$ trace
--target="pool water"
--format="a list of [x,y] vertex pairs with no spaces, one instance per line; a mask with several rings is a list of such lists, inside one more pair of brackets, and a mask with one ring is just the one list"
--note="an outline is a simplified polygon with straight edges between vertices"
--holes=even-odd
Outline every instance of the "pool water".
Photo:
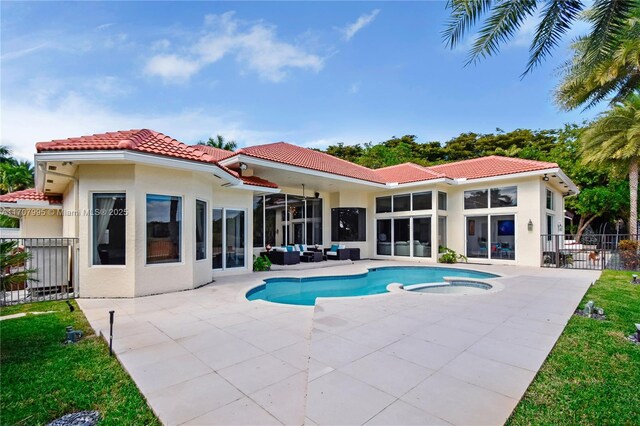
[[439,283],[444,281],[444,277],[453,276],[457,277],[486,279],[497,277],[497,275],[483,272],[462,269],[450,268],[410,266],[406,267],[383,267],[369,269],[369,272],[363,274],[344,276],[328,276],[304,278],[276,278],[266,279],[264,284],[254,288],[247,293],[246,297],[250,300],[260,299],[278,303],[300,305],[314,305],[316,297],[341,297],[373,295],[387,292],[387,286],[392,283],[407,285],[422,283]]
[[419,285],[415,288],[407,288],[407,290],[421,293],[442,294],[479,294],[486,293],[486,291],[492,289],[491,285],[483,283],[467,282],[453,282],[451,283],[421,286]]

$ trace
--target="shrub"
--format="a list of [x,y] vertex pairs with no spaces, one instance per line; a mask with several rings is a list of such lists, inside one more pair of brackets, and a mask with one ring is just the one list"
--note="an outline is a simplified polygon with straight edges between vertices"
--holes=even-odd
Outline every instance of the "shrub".
[[272,264],[268,257],[264,255],[259,257],[254,256],[253,271],[269,271]]
[[463,255],[458,253],[451,249],[446,247],[440,247],[439,253],[440,251],[439,262],[443,263],[452,264],[461,261],[467,262],[467,257]]
[[24,249],[18,246],[18,242],[14,240],[5,240],[0,243],[0,291],[9,291],[14,289],[23,288],[24,283],[28,280],[34,280],[30,275],[35,273],[35,269],[25,269],[26,261],[31,258],[30,253],[24,251]]
[[638,241],[628,240],[622,240],[618,243],[618,247],[621,263],[624,268],[630,270],[636,270],[640,265],[640,253],[638,252],[639,246]]

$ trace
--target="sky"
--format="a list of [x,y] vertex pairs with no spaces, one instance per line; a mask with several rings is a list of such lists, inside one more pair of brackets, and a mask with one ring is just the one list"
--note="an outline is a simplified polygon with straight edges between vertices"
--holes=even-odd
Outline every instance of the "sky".
[[508,131],[519,128],[548,129],[592,119],[603,107],[562,113],[553,103],[553,88],[558,84],[557,67],[568,58],[568,41],[587,28],[575,27],[566,40],[543,65],[521,80],[536,20],[531,18],[498,55],[465,67],[470,38],[452,50],[445,45],[441,35],[448,17],[445,1],[417,2],[47,2],[0,2],[1,144],[9,146],[18,157],[32,160],[36,142],[125,129],[150,128],[189,144],[220,134],[242,146],[284,141],[318,149],[340,142],[350,144],[383,141],[392,137],[413,134],[422,142],[447,140],[463,132],[489,133],[499,128]]

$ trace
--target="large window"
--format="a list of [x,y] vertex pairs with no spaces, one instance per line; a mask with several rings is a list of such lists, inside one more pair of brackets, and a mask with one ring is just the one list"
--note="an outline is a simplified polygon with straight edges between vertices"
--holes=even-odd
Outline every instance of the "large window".
[[255,196],[253,200],[253,247],[261,247],[265,245],[264,241],[265,231],[264,221],[265,217],[264,212],[264,196]]
[[306,244],[313,245],[317,244],[320,245],[323,243],[322,228],[322,199],[306,199],[307,210],[306,221],[307,237]]
[[366,208],[333,208],[331,214],[331,235],[332,241],[366,241]]
[[428,210],[432,209],[432,192],[428,191],[426,192],[404,194],[400,194],[391,196],[376,197],[376,213],[403,212],[421,210]]
[[447,217],[445,216],[439,216],[438,219],[438,230],[437,228],[438,236],[438,246],[441,247],[447,247]]
[[212,210],[212,268],[214,269],[245,267],[246,226],[244,210],[228,209],[221,209],[217,208]]
[[93,265],[125,265],[126,216],[127,214],[126,203],[126,195],[123,193],[95,193],[93,197]]
[[510,186],[512,187],[493,188],[490,190],[491,200],[491,208],[504,207],[508,207],[517,206],[517,186]]
[[428,210],[432,209],[432,192],[424,192],[422,193],[416,193],[412,194],[413,203],[412,206],[412,210]]
[[491,207],[492,208],[508,207],[517,206],[517,186],[507,187],[491,188],[490,191],[486,189],[464,191],[464,209],[478,209]]
[[226,239],[225,244],[226,248],[225,267],[228,268],[245,267],[245,212],[241,210],[234,210],[228,209],[225,210],[226,222],[226,231],[225,235]]
[[284,194],[273,194],[264,197],[265,213],[265,226],[264,231],[265,235],[265,239],[264,243],[254,244],[254,247],[260,247],[264,245],[269,244],[273,246],[277,246],[285,244],[286,228],[282,225],[284,221],[284,212],[286,208],[286,198]]
[[467,217],[467,257],[472,258],[485,258],[511,260],[515,259],[515,236],[516,232],[514,215],[486,215],[484,216],[471,216]]
[[376,253],[379,255],[392,255],[391,245],[392,245],[391,219],[378,219],[377,222],[377,248]]
[[484,190],[472,190],[464,192],[464,209],[471,209],[488,208],[488,192],[485,188]]
[[196,242],[195,250],[196,254],[196,260],[201,260],[206,258],[207,222],[206,217],[207,213],[207,206],[206,202],[200,200],[196,200],[196,234],[195,238]]
[[280,194],[261,196],[255,196],[253,204],[253,221],[254,225],[253,244],[254,248],[264,247],[268,244],[272,246],[278,246],[286,244],[322,244],[322,199]]
[[168,263],[181,261],[182,217],[182,197],[148,194],[146,199],[147,215],[147,250],[146,254],[147,264]]
[[413,257],[431,257],[431,217],[419,217],[417,218],[413,218]]

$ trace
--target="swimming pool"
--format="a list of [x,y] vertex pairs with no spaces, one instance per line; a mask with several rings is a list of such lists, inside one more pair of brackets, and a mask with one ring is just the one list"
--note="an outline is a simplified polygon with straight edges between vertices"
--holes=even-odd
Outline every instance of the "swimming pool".
[[477,271],[453,268],[409,266],[401,267],[387,267],[371,268],[367,273],[345,276],[327,276],[304,278],[274,278],[266,279],[265,283],[250,290],[245,297],[250,300],[260,299],[278,303],[300,305],[314,305],[316,297],[340,297],[374,295],[387,292],[387,286],[392,283],[407,285],[422,283],[436,283],[443,282],[445,277],[452,276],[464,278],[494,278],[498,275]]

